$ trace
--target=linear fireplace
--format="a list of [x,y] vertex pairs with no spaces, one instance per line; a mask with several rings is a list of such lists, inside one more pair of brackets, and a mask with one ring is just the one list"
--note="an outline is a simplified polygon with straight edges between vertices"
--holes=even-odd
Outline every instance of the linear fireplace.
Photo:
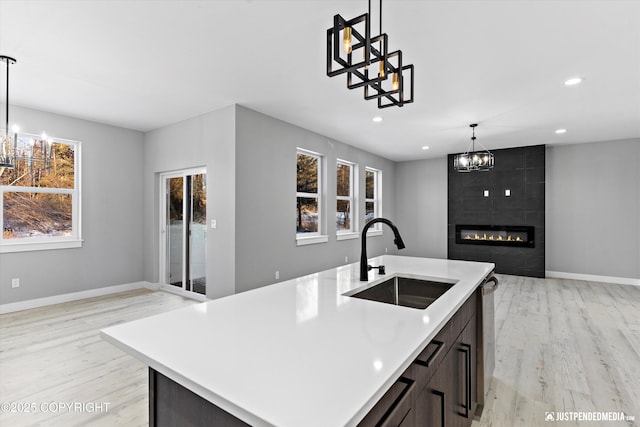
[[463,225],[457,224],[455,230],[455,240],[457,244],[470,244],[520,247],[535,247],[534,227],[528,226],[507,226],[485,225]]

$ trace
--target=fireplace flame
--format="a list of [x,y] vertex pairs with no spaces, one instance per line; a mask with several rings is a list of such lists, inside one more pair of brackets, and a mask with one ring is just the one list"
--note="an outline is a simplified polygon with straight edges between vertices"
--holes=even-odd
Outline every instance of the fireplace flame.
[[484,233],[482,234],[474,233],[472,234],[465,234],[464,239],[467,240],[493,241],[521,242],[524,241],[518,236],[513,236],[509,234],[505,238],[501,235],[497,235]]

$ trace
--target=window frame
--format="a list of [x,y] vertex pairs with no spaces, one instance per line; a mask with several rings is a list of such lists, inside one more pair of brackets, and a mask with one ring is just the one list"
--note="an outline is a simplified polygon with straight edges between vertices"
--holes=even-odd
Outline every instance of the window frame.
[[[323,233],[323,216],[322,214],[324,205],[323,200],[323,177],[324,157],[322,154],[309,150],[297,147],[296,152],[296,165],[298,155],[304,155],[316,158],[317,160],[317,193],[298,192],[296,183],[296,204],[299,197],[309,198],[313,198],[317,199],[317,213],[318,217],[317,222],[317,232],[299,233],[296,229],[296,245],[300,246],[312,244],[328,242],[328,236]],[[297,183],[297,169],[296,171],[296,181]]]
[[[336,240],[345,240],[358,238],[359,234],[359,227],[357,202],[357,190],[355,177],[357,176],[357,164],[343,159],[336,159],[336,215],[337,213],[337,201],[348,201],[350,206],[349,213],[351,221],[350,229],[346,230],[337,230],[337,216],[336,219]],[[337,194],[337,173],[339,165],[350,167],[349,186],[349,196],[341,196]]]
[[[367,213],[366,206],[367,203],[374,203],[374,218],[381,217],[382,211],[382,194],[381,190],[382,170],[367,166],[365,169],[365,177],[364,186],[365,190],[364,199],[365,213],[364,217],[365,225],[368,221],[365,214]],[[374,191],[373,198],[367,198],[366,187],[366,177],[368,172],[373,173],[374,179]],[[382,228],[380,223],[377,223],[368,229],[367,235],[382,235],[383,233]]]
[[[70,194],[72,202],[71,208],[72,222],[72,229],[71,236],[33,237],[26,237],[10,239],[4,239],[4,232],[0,234],[0,253],[7,253],[74,248],[82,247],[81,181],[81,149],[82,145],[80,141],[54,137],[46,138],[56,143],[72,145],[74,152],[74,188],[60,188],[0,185],[0,225],[4,226],[4,193],[11,193],[63,194]],[[37,138],[42,136],[23,132],[18,135]]]

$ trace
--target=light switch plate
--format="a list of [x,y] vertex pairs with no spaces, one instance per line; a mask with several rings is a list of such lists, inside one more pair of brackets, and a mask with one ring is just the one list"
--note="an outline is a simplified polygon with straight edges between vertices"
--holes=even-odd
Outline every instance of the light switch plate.
[[489,190],[484,190],[484,191],[483,193],[484,197],[489,197]]
[[506,189],[505,191],[505,195],[506,197],[510,197],[511,196],[511,192],[510,189]]
[[217,221],[214,219],[212,219],[211,222],[211,227],[212,229],[216,229],[217,227]]

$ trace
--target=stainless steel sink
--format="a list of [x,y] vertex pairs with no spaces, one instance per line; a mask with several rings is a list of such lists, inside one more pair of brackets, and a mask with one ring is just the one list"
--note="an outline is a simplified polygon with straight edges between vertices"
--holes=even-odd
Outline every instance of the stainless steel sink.
[[380,283],[363,290],[345,294],[347,296],[419,309],[425,309],[454,285],[455,283],[442,282],[433,280],[428,280],[399,276],[395,276]]

